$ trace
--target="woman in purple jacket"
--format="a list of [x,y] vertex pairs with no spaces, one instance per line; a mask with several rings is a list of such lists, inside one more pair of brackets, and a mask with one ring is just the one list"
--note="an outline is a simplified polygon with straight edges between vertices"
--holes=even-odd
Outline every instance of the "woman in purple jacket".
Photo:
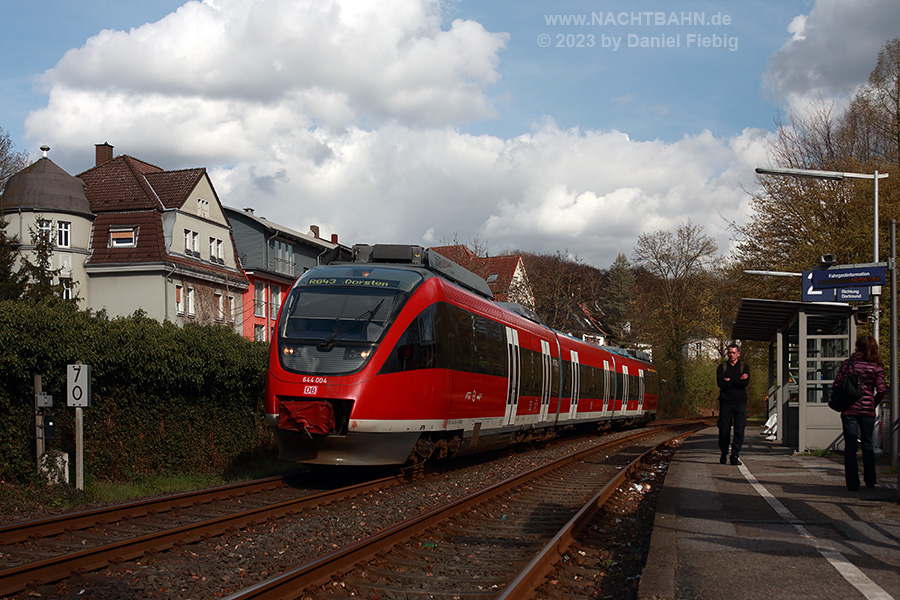
[[856,454],[857,448],[857,439],[861,441],[864,480],[867,487],[873,487],[876,483],[875,458],[873,442],[876,403],[883,397],[887,390],[877,341],[871,336],[862,336],[856,341],[855,351],[850,358],[843,362],[836,375],[833,384],[835,388],[851,371],[851,361],[863,389],[863,395],[847,410],[841,413],[844,442],[845,479],[848,490],[858,491],[860,484]]

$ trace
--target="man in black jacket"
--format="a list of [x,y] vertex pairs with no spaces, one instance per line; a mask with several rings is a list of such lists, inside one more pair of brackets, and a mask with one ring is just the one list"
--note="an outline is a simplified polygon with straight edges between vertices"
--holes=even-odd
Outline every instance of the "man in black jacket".
[[[740,360],[740,351],[736,344],[730,344],[726,350],[727,359],[718,366],[716,374],[717,384],[720,389],[719,399],[720,407],[718,422],[718,442],[721,453],[720,463],[725,465],[731,447],[730,461],[733,466],[742,464],[739,457],[743,442],[747,416],[746,408],[747,404],[747,396],[746,389],[749,383],[749,366]],[[734,429],[733,440],[730,440],[732,424]]]

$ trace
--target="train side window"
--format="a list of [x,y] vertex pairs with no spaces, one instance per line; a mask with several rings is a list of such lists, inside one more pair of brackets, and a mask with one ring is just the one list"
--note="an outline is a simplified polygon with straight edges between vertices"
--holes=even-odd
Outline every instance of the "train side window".
[[628,396],[630,401],[638,401],[640,398],[639,376],[628,374],[629,382],[629,391]]
[[436,322],[440,321],[440,312],[434,304],[422,311],[410,324],[401,336],[394,348],[386,360],[380,372],[383,374],[429,368],[436,368],[446,361],[440,350],[442,345],[438,343],[436,333]]
[[554,398],[559,398],[560,374],[560,358],[554,356],[551,360],[551,380],[550,395]]
[[521,390],[520,395],[527,396],[541,396],[541,383],[542,375],[540,354],[532,350],[525,348],[521,348]]
[[593,368],[587,365],[581,364],[580,367],[580,392],[579,394],[580,398],[595,398],[594,389]]
[[571,398],[572,392],[572,362],[563,359],[562,368],[562,396],[565,398]]

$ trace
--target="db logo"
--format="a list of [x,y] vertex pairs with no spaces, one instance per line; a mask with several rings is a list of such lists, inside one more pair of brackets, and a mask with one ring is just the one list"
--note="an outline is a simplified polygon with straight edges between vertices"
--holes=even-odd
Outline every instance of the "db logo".
[[480,393],[476,391],[466,392],[465,399],[470,400],[473,402],[480,400],[482,397],[482,393]]
[[317,386],[305,386],[303,391],[304,395],[316,395],[317,393]]

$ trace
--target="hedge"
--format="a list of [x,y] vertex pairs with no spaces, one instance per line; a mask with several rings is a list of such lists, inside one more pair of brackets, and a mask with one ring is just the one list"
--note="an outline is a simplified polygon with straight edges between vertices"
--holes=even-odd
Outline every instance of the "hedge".
[[247,340],[225,327],[188,325],[183,328],[151,319],[139,311],[130,317],[111,319],[79,310],[70,303],[52,300],[34,304],[18,301],[0,301],[0,480],[25,481],[35,472],[33,431],[34,374],[41,374],[43,392],[52,394],[56,421],[56,438],[47,441],[47,449],[60,449],[74,457],[74,409],[66,407],[66,365],[80,361],[91,366],[91,405],[84,410],[84,464],[86,477],[101,480],[123,480],[167,472],[220,472],[240,457],[270,446],[273,441],[263,422],[262,402],[268,346]]

